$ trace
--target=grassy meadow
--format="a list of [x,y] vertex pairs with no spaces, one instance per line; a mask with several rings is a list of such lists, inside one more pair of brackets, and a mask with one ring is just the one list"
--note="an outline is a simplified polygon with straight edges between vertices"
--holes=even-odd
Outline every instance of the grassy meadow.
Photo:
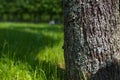
[[10,23],[6,22],[4,23],[0,23],[0,80],[64,80],[64,67],[63,48],[62,50],[63,42],[63,26],[61,25],[55,25],[43,24],[23,23]]

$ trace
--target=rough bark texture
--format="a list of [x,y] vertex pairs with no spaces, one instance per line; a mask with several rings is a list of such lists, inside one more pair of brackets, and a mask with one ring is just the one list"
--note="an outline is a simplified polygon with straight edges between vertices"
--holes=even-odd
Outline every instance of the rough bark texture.
[[[117,44],[116,35],[113,34],[115,34],[117,30],[118,20],[118,10],[119,4],[118,0],[63,0],[64,12],[64,31],[65,35],[64,40],[64,47],[65,59],[67,75],[67,80],[82,80],[82,75],[87,77],[87,79],[94,80],[120,80],[120,78],[116,76],[120,75],[118,61],[119,57],[120,58],[119,54],[119,50]],[[113,76],[111,79],[110,76],[113,75]]]

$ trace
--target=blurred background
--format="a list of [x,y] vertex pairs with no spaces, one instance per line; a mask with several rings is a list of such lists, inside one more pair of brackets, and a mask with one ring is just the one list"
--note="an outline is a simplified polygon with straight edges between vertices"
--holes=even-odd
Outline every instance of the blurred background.
[[63,47],[63,29],[63,22],[62,5],[61,0],[0,0],[0,80],[65,80],[65,70],[63,52],[62,45]]
[[0,0],[0,21],[18,22],[36,22],[34,23],[47,22],[53,20],[55,20],[57,24],[58,23],[61,23],[62,21],[62,5],[61,0]]

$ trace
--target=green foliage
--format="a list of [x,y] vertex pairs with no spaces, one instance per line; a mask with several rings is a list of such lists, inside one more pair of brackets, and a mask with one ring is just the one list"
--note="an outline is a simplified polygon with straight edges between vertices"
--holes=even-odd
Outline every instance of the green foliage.
[[44,13],[48,14],[52,14],[50,15],[54,14],[52,15],[59,14],[62,12],[62,8],[61,10],[62,5],[61,0],[0,0],[0,13],[33,13],[46,14]]
[[[61,15],[62,17],[62,5],[61,0],[9,0],[11,1],[7,0],[0,0],[0,20],[3,21],[20,21],[39,22],[41,21],[42,22],[45,20],[45,21],[49,21],[53,19],[57,19],[53,17],[59,16],[56,18],[59,19],[60,17]],[[49,16],[49,18],[47,18],[43,20],[42,19],[43,16]]]
[[0,23],[0,46],[0,80],[64,80],[64,63],[62,46],[63,44],[63,27],[60,25],[39,24],[35,24],[19,23]]

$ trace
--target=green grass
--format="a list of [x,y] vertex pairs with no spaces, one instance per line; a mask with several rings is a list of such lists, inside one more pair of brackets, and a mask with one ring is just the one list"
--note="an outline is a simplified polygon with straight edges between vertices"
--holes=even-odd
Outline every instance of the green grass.
[[23,23],[0,23],[0,80],[64,80],[64,67],[63,48],[62,50],[63,42],[63,26],[61,25],[57,25],[41,24]]

